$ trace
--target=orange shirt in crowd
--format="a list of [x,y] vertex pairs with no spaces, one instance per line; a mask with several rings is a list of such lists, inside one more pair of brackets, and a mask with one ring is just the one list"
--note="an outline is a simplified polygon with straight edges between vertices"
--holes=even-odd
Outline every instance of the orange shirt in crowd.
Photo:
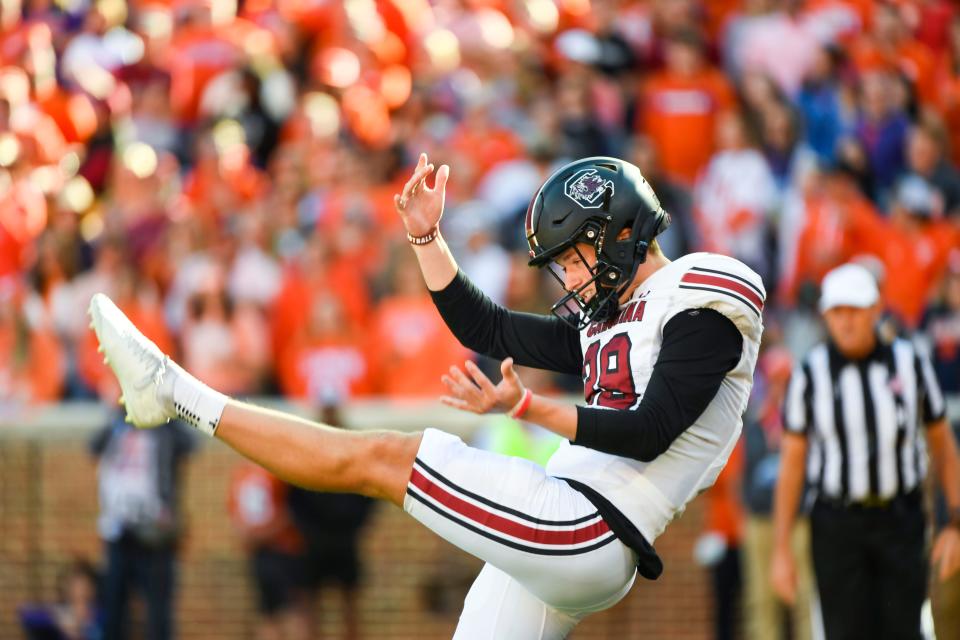
[[851,255],[870,254],[877,256],[884,264],[882,295],[886,307],[896,315],[910,328],[916,328],[933,292],[937,289],[945,271],[950,250],[960,245],[960,234],[946,221],[933,221],[918,229],[906,230],[897,227],[892,222],[873,213],[858,210],[853,212],[849,221]]
[[445,325],[428,293],[420,296],[395,296],[384,299],[379,305],[371,327],[378,377],[377,392],[392,397],[436,397],[448,392],[440,377],[447,373],[451,365],[462,366],[469,353],[456,339]]
[[372,369],[372,358],[367,346],[361,340],[345,335],[341,337],[308,337],[304,335],[293,340],[278,361],[278,374],[280,387],[285,396],[314,403],[323,399],[325,394],[330,393],[343,400],[372,394],[375,375]]
[[815,194],[806,199],[804,224],[798,235],[794,263],[785,276],[785,281],[781,283],[786,300],[794,302],[800,287],[805,284],[813,284],[818,286],[827,272],[848,260],[853,255],[846,221],[852,216],[860,218],[878,215],[869,201],[851,188],[848,192],[823,193]]
[[18,180],[0,199],[0,278],[8,276],[18,276],[26,265],[34,248],[33,243],[47,225],[47,203],[43,194],[37,186],[26,180]]
[[311,40],[329,41],[338,37],[349,29],[343,3],[326,0],[277,0],[276,5],[280,14],[285,20],[294,24],[302,31],[311,35]]
[[476,176],[481,176],[485,174],[494,166],[500,163],[522,157],[524,152],[522,141],[514,132],[508,129],[493,126],[483,130],[473,130],[463,127],[454,133],[447,142],[446,146],[456,151],[464,157],[469,158],[475,163]]
[[915,34],[917,40],[929,47],[936,54],[942,52],[948,47],[950,25],[957,11],[954,3],[949,0],[925,0],[918,3],[911,0],[914,9],[919,12]]
[[402,184],[398,189],[389,184],[389,188],[361,185],[353,189],[334,188],[327,191],[323,200],[323,210],[316,232],[328,237],[336,252],[338,264],[348,264],[368,277],[375,278],[383,268],[383,246],[377,234],[387,233],[380,222],[389,218],[392,225],[402,225],[393,204],[393,195],[402,191]]
[[851,56],[855,66],[861,73],[873,69],[883,68],[900,70],[914,83],[917,94],[921,102],[928,104],[934,103],[937,97],[936,74],[936,59],[927,46],[913,39],[906,40],[892,47],[885,44],[878,44],[868,35],[863,35],[852,47]]
[[[117,304],[146,337],[153,341],[161,351],[172,356],[176,354],[174,342],[165,324],[162,308],[158,305],[146,305],[136,300],[118,300]],[[103,355],[97,351],[99,344],[93,331],[86,330],[80,340],[77,349],[77,364],[79,377],[90,390],[98,392],[106,385],[113,385],[115,380],[113,374],[103,362]]]
[[699,172],[707,163],[714,149],[715,123],[718,114],[732,106],[733,94],[727,81],[718,70],[707,69],[690,78],[680,77],[667,71],[652,75],[645,87],[639,125],[642,132],[649,136],[656,147],[661,166],[670,176],[690,184],[694,182]]
[[227,152],[238,155],[236,159],[223,159],[215,163],[198,165],[189,172],[184,180],[183,191],[194,212],[209,222],[215,221],[236,214],[236,209],[257,200],[268,190],[268,181],[264,174],[251,163],[247,148],[240,148]]
[[[16,135],[21,147],[18,160],[26,165],[57,165],[68,150],[67,141],[56,121],[37,104],[31,103],[29,107],[25,107],[14,112],[10,119],[10,129]],[[0,73],[0,83],[4,82],[3,77]]]
[[98,125],[97,114],[92,100],[85,93],[69,93],[61,90],[57,90],[50,93],[45,99],[37,101],[38,107],[56,123],[66,143],[85,142],[95,133]]
[[56,337],[51,331],[40,329],[28,330],[24,336],[18,335],[20,330],[8,323],[2,323],[0,327],[0,398],[14,398],[30,404],[53,402],[59,399],[66,373],[66,362],[64,353]]
[[262,42],[268,52],[277,50],[276,44],[270,32],[243,18],[236,18],[228,23],[212,26],[187,26],[177,30],[170,45],[165,67],[171,76],[170,103],[175,117],[182,122],[192,123],[198,118],[203,93],[209,82],[222,73],[242,66],[247,54],[245,48],[255,42],[258,47]]
[[243,537],[246,545],[251,548],[266,547],[288,554],[299,554],[303,548],[303,540],[289,515],[287,500],[289,490],[287,485],[262,467],[251,462],[243,461],[234,470],[228,492],[228,510],[235,527]]
[[728,546],[738,546],[743,537],[743,524],[745,516],[740,498],[740,486],[743,470],[743,445],[741,440],[734,448],[727,463],[719,475],[714,485],[709,488],[706,495],[706,513],[704,526],[705,530],[722,534],[727,542]]
[[320,272],[305,274],[300,269],[292,268],[287,272],[283,285],[274,302],[270,317],[273,354],[283,354],[293,338],[303,331],[314,296],[322,293],[335,296],[339,301],[348,322],[357,327],[365,327],[368,323],[371,303],[367,286],[362,274],[348,262],[340,260],[332,262]]

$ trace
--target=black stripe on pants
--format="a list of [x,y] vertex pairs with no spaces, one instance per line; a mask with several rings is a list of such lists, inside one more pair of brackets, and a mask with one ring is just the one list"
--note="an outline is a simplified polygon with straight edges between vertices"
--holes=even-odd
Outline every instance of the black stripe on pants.
[[811,531],[812,553],[826,640],[921,640],[920,621],[921,608],[926,595],[927,565],[925,554],[925,518],[918,498],[906,500],[886,509],[863,509],[838,507],[817,502],[811,515]]

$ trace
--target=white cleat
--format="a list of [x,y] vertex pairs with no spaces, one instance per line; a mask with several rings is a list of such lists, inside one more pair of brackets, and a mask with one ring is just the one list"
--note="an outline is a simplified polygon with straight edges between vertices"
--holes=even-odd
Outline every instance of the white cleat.
[[171,364],[168,357],[163,354],[156,345],[142,334],[105,294],[98,293],[92,297],[88,312],[91,318],[91,325],[97,336],[101,350],[105,355],[104,362],[110,366],[120,383],[122,394],[121,404],[126,408],[126,421],[140,428],[155,427],[166,422],[174,415],[164,405],[159,393]]

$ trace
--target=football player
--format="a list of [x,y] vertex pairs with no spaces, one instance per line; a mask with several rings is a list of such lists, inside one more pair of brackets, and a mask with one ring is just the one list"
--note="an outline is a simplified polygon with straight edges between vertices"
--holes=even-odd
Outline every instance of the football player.
[[[455,335],[469,348],[502,360],[503,379],[495,385],[470,362],[449,371],[447,405],[480,413],[499,410],[541,425],[568,439],[546,466],[467,447],[459,438],[431,428],[419,433],[342,431],[232,400],[202,384],[148,342],[104,295],[94,296],[90,308],[92,323],[108,361],[121,382],[129,421],[147,428],[177,416],[295,484],[318,490],[353,492],[389,500],[447,540],[487,562],[470,590],[454,637],[458,639],[562,639],[585,615],[611,607],[628,593],[637,573],[654,580],[663,569],[652,543],[693,497],[713,483],[739,437],[760,341],[765,293],[759,277],[739,261],[715,254],[692,254],[670,262],[655,241],[671,220],[636,167],[615,158],[589,158],[566,165],[548,178],[531,200],[525,223],[532,266],[551,269],[567,291],[549,317],[513,312],[494,304],[460,272],[439,231],[449,167],[441,165],[429,187],[435,168],[423,154],[395,203],[437,307]],[[583,375],[584,404],[576,406],[530,393],[516,374],[513,363]]]

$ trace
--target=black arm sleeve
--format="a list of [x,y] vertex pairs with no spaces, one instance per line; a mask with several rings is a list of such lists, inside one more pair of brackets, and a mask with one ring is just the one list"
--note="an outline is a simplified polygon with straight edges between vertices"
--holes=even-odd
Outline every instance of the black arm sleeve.
[[578,406],[577,437],[572,443],[608,453],[649,462],[667,450],[673,441],[701,415],[718,391],[724,376],[736,366],[741,356],[743,339],[733,322],[715,310],[703,308],[683,311],[669,320],[664,328],[661,350],[642,399],[636,410],[613,410]]
[[510,311],[492,301],[460,271],[446,288],[431,293],[434,302],[449,329],[465,347],[482,354],[499,359],[513,357],[516,364],[566,373],[581,375],[582,355],[578,332],[556,317]]

